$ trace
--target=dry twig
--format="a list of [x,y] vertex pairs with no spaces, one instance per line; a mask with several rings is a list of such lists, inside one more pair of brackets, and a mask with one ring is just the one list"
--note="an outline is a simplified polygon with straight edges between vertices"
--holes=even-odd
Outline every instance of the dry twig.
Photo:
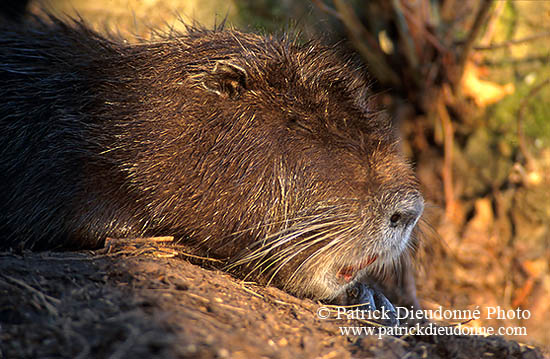
[[479,8],[475,18],[474,23],[469,33],[462,48],[461,52],[458,58],[457,66],[457,70],[456,76],[453,77],[453,82],[454,88],[459,83],[461,78],[464,71],[465,65],[469,57],[475,41],[478,35],[481,30],[482,26],[485,22],[490,16],[490,9],[492,4],[492,0],[483,0]]

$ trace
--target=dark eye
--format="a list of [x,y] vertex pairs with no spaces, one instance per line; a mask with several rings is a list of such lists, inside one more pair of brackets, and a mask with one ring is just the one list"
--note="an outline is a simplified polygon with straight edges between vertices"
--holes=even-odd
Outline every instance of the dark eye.
[[303,121],[302,119],[293,116],[288,119],[288,124],[289,128],[291,128],[295,130],[304,131],[309,133],[313,132],[306,121]]
[[400,221],[402,216],[401,215],[399,212],[395,212],[390,218],[390,221],[393,226],[396,226],[399,222]]

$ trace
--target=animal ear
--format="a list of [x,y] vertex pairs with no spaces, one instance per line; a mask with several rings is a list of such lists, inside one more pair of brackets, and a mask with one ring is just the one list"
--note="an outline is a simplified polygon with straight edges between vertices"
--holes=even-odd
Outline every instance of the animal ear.
[[248,74],[244,68],[227,60],[218,60],[215,64],[212,70],[208,71],[203,78],[202,84],[205,89],[226,98],[237,98],[246,90],[247,86]]

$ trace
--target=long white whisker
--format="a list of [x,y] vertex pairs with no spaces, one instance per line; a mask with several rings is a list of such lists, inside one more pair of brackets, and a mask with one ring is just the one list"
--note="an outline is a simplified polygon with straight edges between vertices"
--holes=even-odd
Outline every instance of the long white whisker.
[[[275,265],[280,258],[286,258],[283,256],[287,253],[295,252],[292,257],[299,253],[301,251],[308,248],[318,242],[317,240],[311,241],[316,237],[324,235],[332,231],[329,229],[321,232],[317,232],[307,237],[302,238],[299,242],[291,245],[283,250],[283,252],[276,253],[269,257],[264,259],[260,262],[255,265],[252,269],[246,276],[247,277],[260,268],[262,268],[265,264],[269,264],[261,270],[260,274],[268,270],[271,266]],[[246,257],[232,265],[233,266],[249,263],[256,258],[251,259],[248,255]],[[294,249],[304,243],[308,243],[306,247],[297,251]],[[264,254],[266,255],[272,250],[272,246],[265,249],[266,253]],[[302,235],[308,232],[300,232],[298,236]],[[273,261],[273,257],[278,258]],[[255,257],[260,257],[262,256],[255,255]],[[327,226],[318,226],[322,228]],[[310,244],[307,242],[313,242]]]
[[333,234],[334,238],[328,243],[322,247],[317,250],[306,258],[293,272],[286,281],[285,285],[287,285],[293,281],[296,275],[304,265],[308,264],[312,264],[311,262],[316,258],[320,256],[321,254],[334,247],[337,247],[338,245],[344,237],[339,235],[340,234],[346,233],[347,229]]
[[[276,274],[291,260],[297,255],[307,249],[314,245],[327,239],[332,237],[337,236],[341,233],[345,233],[348,229],[346,228],[337,232],[331,231],[325,231],[326,234],[321,237],[316,239],[310,243],[307,243],[307,245],[303,246],[296,251],[290,256],[281,256],[273,262],[276,262],[283,258],[281,264],[280,262],[277,269],[271,276],[269,283],[273,279]],[[313,253],[321,252],[335,245],[336,242],[334,238],[330,243],[322,247],[318,250]],[[302,262],[300,266],[307,261],[307,259]],[[310,255],[308,258],[312,257]]]

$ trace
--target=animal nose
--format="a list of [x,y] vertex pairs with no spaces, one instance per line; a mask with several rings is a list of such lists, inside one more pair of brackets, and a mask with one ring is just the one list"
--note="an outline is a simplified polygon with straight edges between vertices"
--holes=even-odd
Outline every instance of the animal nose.
[[408,198],[404,200],[399,208],[392,212],[389,218],[390,224],[393,227],[401,226],[405,227],[410,226],[414,226],[420,217],[423,211],[424,207],[424,199],[420,196],[415,196],[412,198]]

